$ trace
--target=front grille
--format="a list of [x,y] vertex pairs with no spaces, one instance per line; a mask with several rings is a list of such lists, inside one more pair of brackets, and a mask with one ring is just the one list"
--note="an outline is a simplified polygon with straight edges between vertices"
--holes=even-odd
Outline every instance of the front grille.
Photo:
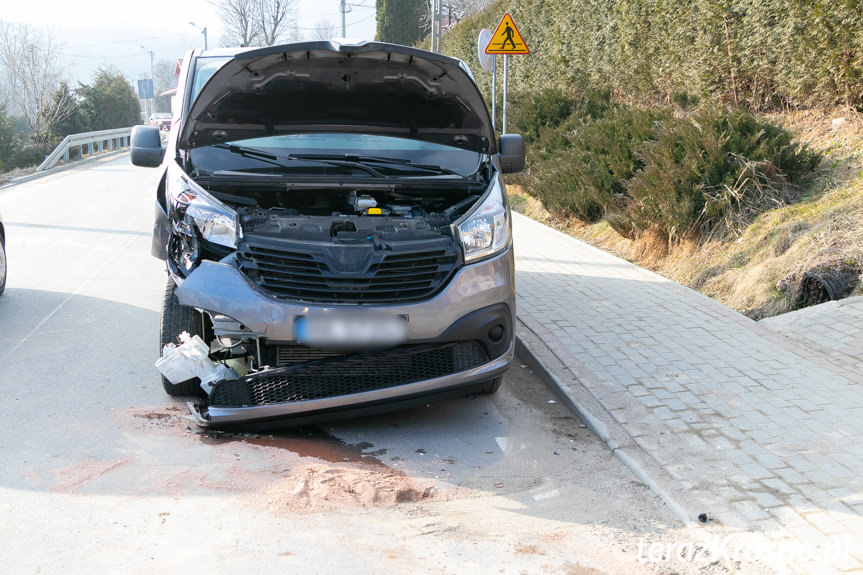
[[276,367],[283,367],[298,364],[345,355],[344,353],[331,351],[321,350],[298,345],[294,346],[278,346],[275,350]]
[[457,267],[459,259],[458,251],[450,241],[437,241],[432,249],[369,250],[365,257],[368,261],[363,269],[347,272],[334,269],[327,251],[304,251],[296,246],[286,247],[273,242],[246,240],[238,248],[238,257],[242,270],[264,291],[277,298],[316,303],[399,303],[423,300],[433,295],[445,284]]
[[488,362],[489,358],[483,348],[475,341],[441,344],[404,346],[383,352],[355,354],[282,368],[233,380],[225,380],[216,384],[209,398],[209,405],[213,407],[250,407],[337,397],[389,388],[436,378],[468,370]]

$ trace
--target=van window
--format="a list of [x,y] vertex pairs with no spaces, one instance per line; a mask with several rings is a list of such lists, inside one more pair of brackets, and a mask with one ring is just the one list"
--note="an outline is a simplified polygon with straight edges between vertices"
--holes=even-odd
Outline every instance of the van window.
[[207,81],[212,77],[215,72],[231,59],[230,57],[199,57],[196,61],[196,66],[192,91],[190,101],[194,101]]

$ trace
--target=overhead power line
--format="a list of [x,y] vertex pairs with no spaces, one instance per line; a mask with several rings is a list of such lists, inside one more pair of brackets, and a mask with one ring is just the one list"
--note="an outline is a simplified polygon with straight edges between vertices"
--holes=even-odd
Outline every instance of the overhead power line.
[[82,44],[74,46],[75,48],[90,47],[128,43],[139,43],[144,41],[171,38],[185,37],[187,34],[176,34],[172,35],[137,38],[114,41],[89,44]]

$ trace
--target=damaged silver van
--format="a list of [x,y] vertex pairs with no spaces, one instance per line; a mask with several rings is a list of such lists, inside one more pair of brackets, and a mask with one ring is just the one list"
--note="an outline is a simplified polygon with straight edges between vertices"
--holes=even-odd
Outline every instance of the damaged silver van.
[[511,220],[502,174],[523,169],[525,144],[518,134],[496,137],[486,107],[467,65],[456,59],[403,46],[375,43],[312,42],[255,49],[190,52],[183,61],[168,141],[162,145],[157,126],[136,126],[132,134],[131,161],[136,165],[160,168],[152,252],[167,263],[168,278],[161,320],[163,386],[168,394],[200,396],[188,406],[201,425],[212,427],[294,425],[416,405],[444,397],[496,391],[514,355],[515,296]]

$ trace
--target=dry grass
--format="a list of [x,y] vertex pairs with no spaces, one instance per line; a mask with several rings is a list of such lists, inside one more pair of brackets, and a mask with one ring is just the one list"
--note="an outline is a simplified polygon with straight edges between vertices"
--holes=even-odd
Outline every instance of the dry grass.
[[25,176],[31,174],[35,172],[37,166],[34,166],[26,168],[15,168],[15,169],[3,172],[0,172],[0,186],[8,184],[13,179]]
[[[782,123],[796,134],[799,140],[824,153],[825,159],[816,178],[797,203],[766,211],[734,237],[678,242],[670,246],[657,234],[645,233],[634,241],[619,235],[605,221],[592,225],[556,218],[517,186],[509,186],[515,209],[590,243],[697,290],[758,320],[796,308],[799,279],[807,271],[822,265],[844,264],[854,266],[863,265],[863,115],[842,109],[827,111],[809,111],[773,116],[771,120]],[[863,293],[859,284],[853,294]]]

